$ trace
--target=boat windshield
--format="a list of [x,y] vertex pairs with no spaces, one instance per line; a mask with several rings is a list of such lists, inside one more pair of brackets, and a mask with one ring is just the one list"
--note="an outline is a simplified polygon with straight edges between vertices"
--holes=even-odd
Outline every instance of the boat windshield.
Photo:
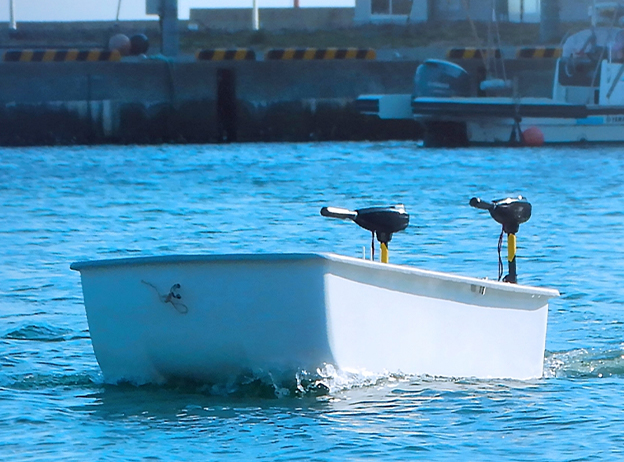
[[[603,48],[611,49],[614,52],[619,50],[621,54],[624,49],[624,29],[607,27],[599,27],[592,29],[586,29],[576,33],[567,38],[562,48],[562,57],[586,57],[598,59],[602,53]],[[624,59],[624,55],[620,58],[614,56],[611,58],[619,60]],[[604,54],[603,58],[609,58],[609,54]]]

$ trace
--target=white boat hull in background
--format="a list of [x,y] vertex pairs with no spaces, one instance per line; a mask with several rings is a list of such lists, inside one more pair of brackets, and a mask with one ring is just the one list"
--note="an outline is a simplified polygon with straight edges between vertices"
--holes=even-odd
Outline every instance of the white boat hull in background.
[[542,377],[549,298],[558,296],[558,291],[445,274],[328,254],[278,254],[270,255],[173,256],[126,259],[75,263],[72,268],[80,271],[85,304],[94,351],[107,382],[158,383],[178,378],[214,382],[245,370],[271,372],[312,371],[329,363],[339,370],[459,377],[529,379]]
[[[583,119],[533,118],[525,118],[522,122],[522,128],[537,127],[543,135],[545,143],[563,144],[568,143],[607,143],[624,141],[624,116],[613,116],[604,115],[600,116],[592,116]],[[477,119],[466,121],[468,139],[471,143],[480,144],[490,144],[499,145],[508,144],[515,125],[514,119]]]

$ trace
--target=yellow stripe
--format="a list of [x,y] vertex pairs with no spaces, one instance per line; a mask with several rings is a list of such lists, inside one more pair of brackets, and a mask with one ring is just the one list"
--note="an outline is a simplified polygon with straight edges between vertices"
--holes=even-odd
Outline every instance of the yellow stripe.
[[226,50],[227,49],[215,49],[215,51],[212,59],[215,60],[223,60],[225,56]]
[[74,49],[69,49],[71,50],[67,50],[67,54],[65,60],[68,61],[75,61],[78,55],[79,51],[80,50]]
[[45,62],[49,62],[53,61],[56,54],[56,50],[46,50],[42,58],[42,61]]
[[113,50],[110,56],[109,61],[120,61],[121,59],[121,55],[119,51],[117,50]]
[[327,49],[326,50],[323,59],[334,59],[336,55],[337,49],[338,48],[329,48]]
[[87,56],[87,61],[96,61],[98,60],[100,55],[100,51],[96,50],[90,50]]
[[357,49],[351,48],[349,48],[345,56],[345,59],[352,59],[356,58],[357,54]]
[[304,53],[303,58],[305,60],[309,60],[314,59],[315,54],[317,49],[315,48],[307,48]]
[[294,49],[286,49],[285,51],[284,49],[284,54],[282,59],[287,60],[292,60],[294,55],[295,51]]
[[23,50],[21,53],[21,55],[19,61],[22,62],[27,62],[32,60],[33,54],[33,50]]
[[[539,59],[550,58],[556,58],[561,57],[562,49],[558,48],[538,47],[540,48],[519,48],[516,53],[516,58],[520,58],[522,56],[526,58],[535,58]],[[548,53],[551,56],[547,56]]]
[[245,49],[237,49],[236,53],[235,54],[235,60],[244,60],[247,54],[247,50]]
[[366,54],[365,59],[376,59],[376,51],[372,49],[369,49]]
[[466,49],[464,52],[464,57],[469,59],[474,58],[474,57],[476,53],[476,49]]

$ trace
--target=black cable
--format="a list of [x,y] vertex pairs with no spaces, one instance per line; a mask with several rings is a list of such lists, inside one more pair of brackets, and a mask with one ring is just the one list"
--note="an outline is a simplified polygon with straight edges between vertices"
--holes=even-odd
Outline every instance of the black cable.
[[372,231],[371,251],[371,260],[374,261],[375,257],[375,233],[376,232]]

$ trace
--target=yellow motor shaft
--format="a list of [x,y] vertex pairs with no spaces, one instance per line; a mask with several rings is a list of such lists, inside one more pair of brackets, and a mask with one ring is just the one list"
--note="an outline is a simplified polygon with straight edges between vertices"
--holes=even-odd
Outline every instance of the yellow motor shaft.
[[381,262],[384,263],[388,263],[389,261],[389,253],[387,244],[382,242],[380,245],[381,247]]
[[512,233],[508,234],[508,262],[512,262],[515,259],[516,255],[516,235]]

